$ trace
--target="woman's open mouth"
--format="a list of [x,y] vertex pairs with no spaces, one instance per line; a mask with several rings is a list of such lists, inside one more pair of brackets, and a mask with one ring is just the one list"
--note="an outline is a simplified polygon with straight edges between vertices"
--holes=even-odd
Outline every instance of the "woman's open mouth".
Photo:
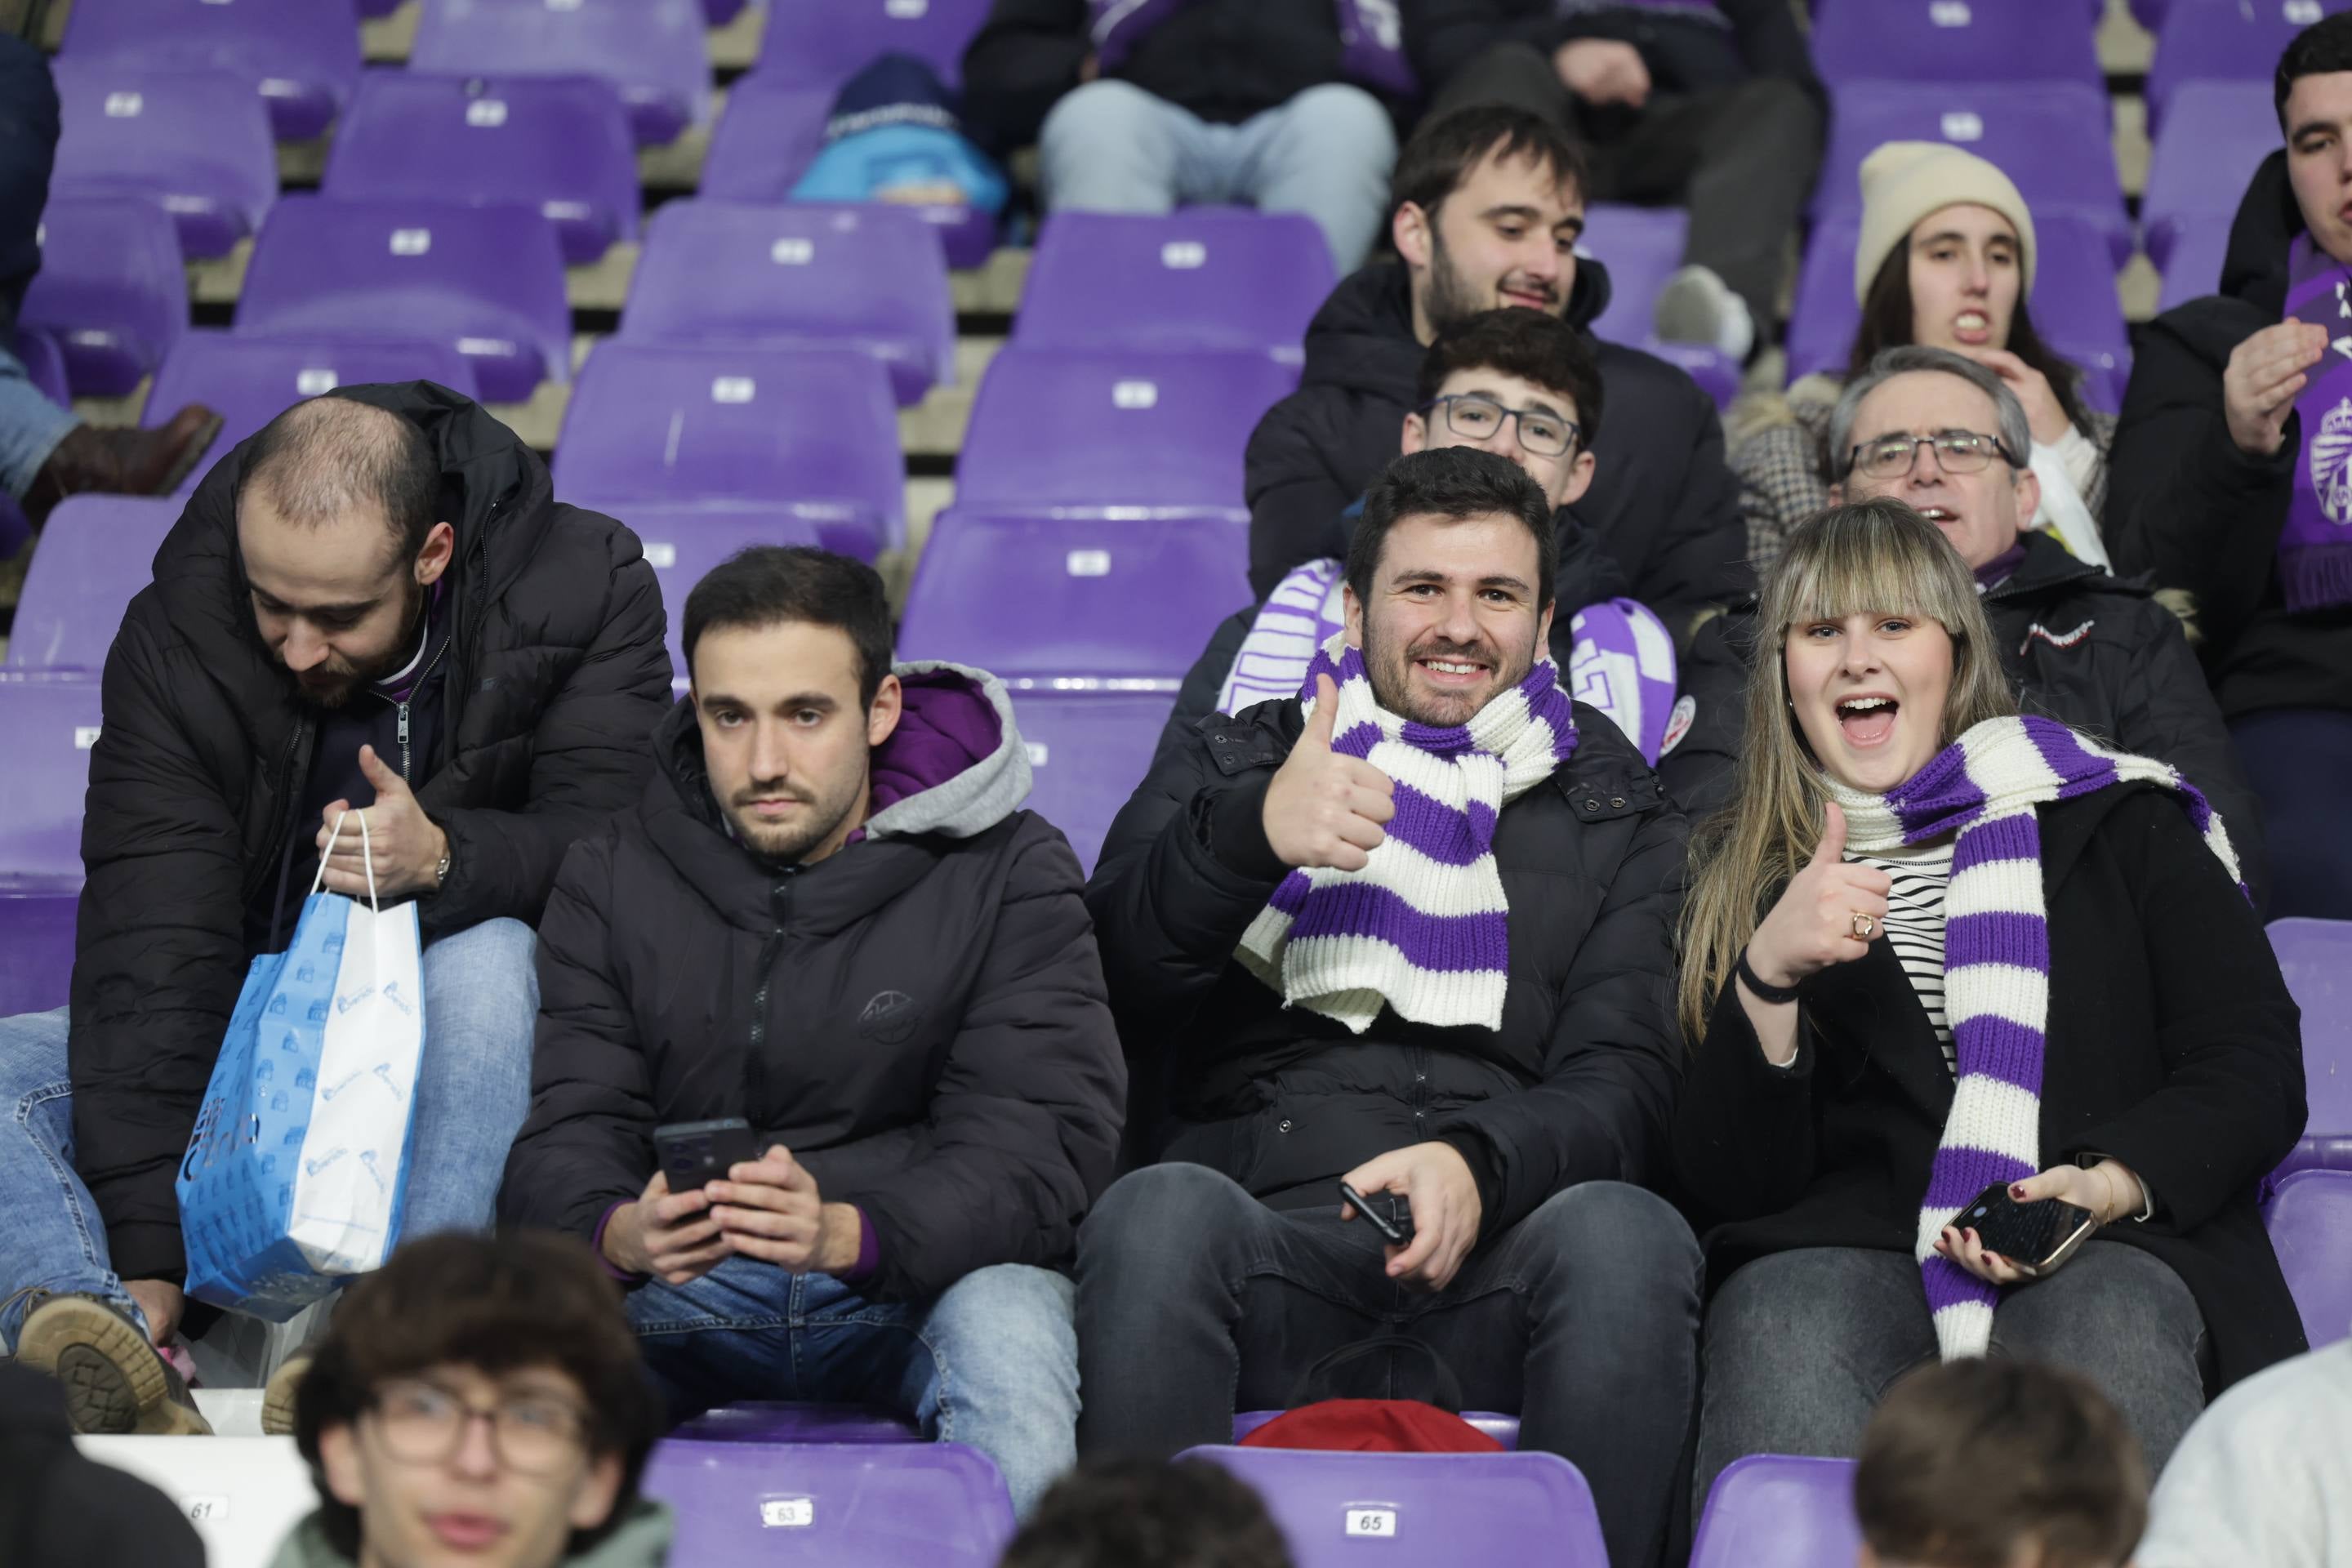
[[1881,694],[1864,694],[1842,700],[1834,706],[1841,730],[1849,744],[1860,748],[1870,748],[1884,743],[1892,733],[1900,702],[1892,697]]

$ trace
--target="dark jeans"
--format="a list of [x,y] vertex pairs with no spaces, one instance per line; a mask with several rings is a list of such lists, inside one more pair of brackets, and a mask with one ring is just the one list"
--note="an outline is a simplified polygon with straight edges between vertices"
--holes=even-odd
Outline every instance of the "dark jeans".
[[1562,1191],[1518,1225],[1480,1245],[1443,1294],[1406,1291],[1384,1277],[1381,1241],[1367,1224],[1338,1220],[1338,1204],[1286,1213],[1268,1208],[1227,1177],[1201,1165],[1161,1164],[1126,1175],[1097,1205],[1080,1230],[1076,1315],[1084,1383],[1080,1454],[1164,1458],[1193,1445],[1228,1443],[1235,1408],[1284,1408],[1301,1373],[1333,1349],[1378,1333],[1407,1333],[1429,1345],[1458,1377],[1465,1407],[1519,1414],[1521,1446],[1567,1457],[1592,1486],[1612,1563],[1635,1568],[1654,1563],[1663,1543],[1696,1394],[1696,1344],[1702,1259],[1687,1226],[1664,1200],[1633,1185],[1595,1181]]
[[1685,260],[1711,268],[1747,304],[1761,343],[1770,337],[1787,247],[1819,169],[1825,124],[1820,109],[1806,90],[1781,78],[1759,78],[1720,91],[1694,95],[1654,93],[1638,111],[1617,106],[1593,111],[1576,102],[1541,51],[1525,43],[1498,44],[1460,69],[1434,98],[1428,118],[1471,105],[1499,103],[1520,107],[1552,121],[1587,148],[1593,183],[1585,200],[1683,205],[1691,212]]
[[[1705,1384],[1693,1493],[1695,1517],[1719,1471],[1746,1454],[1853,1457],[1878,1399],[1905,1373],[1934,1362],[1938,1352],[1917,1263],[1906,1254],[1852,1248],[1810,1248],[1780,1253],[1746,1264],[1724,1283],[1707,1310],[1704,1350]],[[2095,1240],[2047,1280],[2006,1289],[1996,1309],[1990,1352],[2067,1366],[2089,1377],[2121,1410],[2140,1439],[2153,1476],[2202,1409],[2205,1325],[2186,1284],[2163,1262],[2133,1246]]]
[[2262,710],[2231,720],[2229,729],[2263,814],[2263,836],[2271,849],[2270,919],[2295,916],[2352,921],[2352,710],[2302,709]]
[[13,351],[16,319],[26,289],[39,265],[38,225],[45,205],[59,127],[58,101],[45,58],[37,47],[11,34],[0,33],[0,352]]

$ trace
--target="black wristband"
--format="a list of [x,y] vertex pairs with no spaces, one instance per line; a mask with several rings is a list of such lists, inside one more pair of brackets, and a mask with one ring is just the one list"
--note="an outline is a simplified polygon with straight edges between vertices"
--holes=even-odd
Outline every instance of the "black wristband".
[[1742,948],[1736,962],[1736,974],[1759,1000],[1770,1005],[1782,1005],[1798,1001],[1800,994],[1800,986],[1777,987],[1761,980],[1751,967],[1746,949]]

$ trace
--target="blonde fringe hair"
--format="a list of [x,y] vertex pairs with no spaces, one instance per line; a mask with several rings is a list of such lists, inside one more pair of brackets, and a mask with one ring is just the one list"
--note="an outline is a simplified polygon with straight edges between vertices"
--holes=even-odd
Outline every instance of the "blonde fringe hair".
[[1947,744],[1977,723],[2017,711],[1970,570],[1937,529],[1899,500],[1879,499],[1831,507],[1801,523],[1763,584],[1735,793],[1729,804],[1698,827],[1691,844],[1692,886],[1684,911],[1678,1012],[1687,1040],[1701,1041],[1713,1004],[1770,903],[1819,846],[1828,795],[1822,769],[1799,728],[1790,699],[1783,654],[1790,628],[1870,613],[1934,619],[1952,637],[1954,666],[1939,737]]

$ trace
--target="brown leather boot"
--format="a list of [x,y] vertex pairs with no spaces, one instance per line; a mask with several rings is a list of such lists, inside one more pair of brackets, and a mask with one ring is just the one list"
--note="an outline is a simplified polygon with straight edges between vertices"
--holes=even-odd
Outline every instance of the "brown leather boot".
[[68,496],[82,493],[167,495],[174,491],[222,430],[222,416],[206,406],[193,404],[181,408],[165,426],[153,429],[101,428],[81,424],[68,433],[53,452],[20,504],[28,521],[37,531],[54,507]]

